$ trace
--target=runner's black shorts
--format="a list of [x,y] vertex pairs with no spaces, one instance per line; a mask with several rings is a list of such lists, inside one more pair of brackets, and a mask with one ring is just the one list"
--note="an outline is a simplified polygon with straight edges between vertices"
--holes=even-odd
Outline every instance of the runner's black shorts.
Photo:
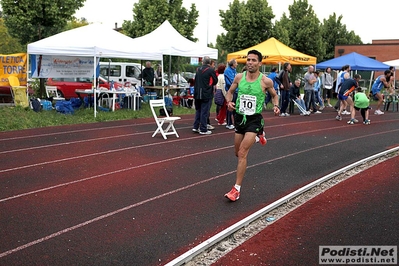
[[242,134],[244,135],[247,132],[253,132],[259,134],[263,133],[264,120],[262,114],[246,115],[246,119],[245,123],[243,123],[244,115],[238,114],[240,113],[235,113],[234,117],[235,129],[235,133]]

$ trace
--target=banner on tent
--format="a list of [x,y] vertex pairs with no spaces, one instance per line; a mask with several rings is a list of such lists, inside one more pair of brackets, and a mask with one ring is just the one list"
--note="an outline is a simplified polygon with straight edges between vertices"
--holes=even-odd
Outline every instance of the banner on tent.
[[17,76],[20,82],[21,87],[26,85],[26,70],[27,54],[25,53],[18,53],[16,54],[0,54],[0,86],[9,86],[8,77],[11,76]]
[[[42,55],[31,55],[31,70],[33,78],[62,78],[83,77],[92,78],[94,75],[94,57],[68,56],[64,56]],[[97,64],[98,67],[98,61]]]

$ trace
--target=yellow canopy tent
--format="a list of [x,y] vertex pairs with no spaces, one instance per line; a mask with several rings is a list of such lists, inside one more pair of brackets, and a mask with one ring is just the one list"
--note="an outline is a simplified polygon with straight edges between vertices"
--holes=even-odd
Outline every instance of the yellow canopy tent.
[[273,37],[265,41],[249,48],[243,50],[228,54],[227,56],[227,60],[236,59],[238,63],[246,63],[247,52],[254,49],[262,53],[263,57],[262,64],[268,64],[279,65],[288,62],[292,65],[305,65],[316,64],[317,58],[312,56],[307,55],[299,52],[285,45]]

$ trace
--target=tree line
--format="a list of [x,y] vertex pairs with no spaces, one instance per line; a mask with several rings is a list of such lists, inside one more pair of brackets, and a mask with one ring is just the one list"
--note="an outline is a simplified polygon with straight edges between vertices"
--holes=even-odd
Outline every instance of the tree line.
[[[219,10],[221,25],[226,32],[218,35],[215,44],[209,44],[210,47],[217,48],[219,52],[219,61],[225,61],[228,53],[238,51],[260,43],[272,37],[300,52],[317,57],[319,62],[334,58],[334,45],[362,44],[361,38],[352,31],[348,31],[342,22],[343,16],[333,13],[326,19],[320,20],[307,0],[293,0],[292,4],[287,6],[287,12],[278,20],[274,20],[273,7],[269,5],[267,0],[249,0],[245,1],[233,0],[225,11]],[[83,7],[85,0],[20,0],[16,2],[12,0],[1,0],[0,25],[0,53],[5,54],[21,52],[25,52],[28,44],[64,31],[91,23],[84,18],[76,18],[74,15],[79,8]],[[132,20],[124,20],[121,32],[133,38],[141,36],[151,32],[167,19],[183,36],[193,41],[198,41],[194,36],[194,30],[198,23],[199,13],[194,3],[188,8],[183,7],[183,0],[140,0],[132,6]],[[164,57],[164,63],[168,62],[170,58]],[[177,60],[182,63],[189,59]],[[172,62],[178,61],[172,58]]]

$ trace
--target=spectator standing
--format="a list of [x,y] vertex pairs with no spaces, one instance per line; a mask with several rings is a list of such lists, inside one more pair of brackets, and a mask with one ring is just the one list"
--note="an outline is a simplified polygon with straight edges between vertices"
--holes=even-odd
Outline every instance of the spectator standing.
[[[237,74],[231,86],[226,95],[229,110],[236,110],[234,122],[235,124],[235,136],[234,140],[235,154],[238,158],[235,186],[224,196],[233,201],[239,200],[240,194],[240,190],[247,166],[247,157],[250,149],[255,142],[256,137],[259,132],[263,132],[264,121],[262,115],[263,106],[265,99],[266,90],[272,95],[274,106],[274,114],[279,115],[278,97],[273,86],[273,82],[259,71],[262,61],[262,54],[256,50],[250,50],[247,55],[247,71]],[[239,86],[238,95],[236,102],[232,101],[233,95]]]
[[[228,67],[226,68],[224,73],[225,81],[225,90],[228,91],[232,84],[234,79],[237,74],[237,69],[236,71],[237,65],[238,65],[236,60],[235,59],[231,59],[228,63]],[[230,129],[234,129],[233,120],[234,113],[234,109],[231,110],[227,109],[226,120],[227,123],[226,128]],[[236,90],[233,95],[233,99],[234,103],[237,98],[238,87]]]
[[355,113],[353,100],[351,95],[358,86],[358,83],[361,78],[360,74],[356,74],[355,73],[354,78],[350,78],[349,73],[344,74],[344,81],[340,87],[340,89],[338,93],[338,98],[341,102],[340,107],[340,109],[336,118],[338,120],[342,120],[340,114],[342,114],[342,109],[348,105],[349,105],[351,118],[347,123],[349,124],[353,124],[358,122],[355,118]]
[[[344,65],[342,68],[341,72],[338,74],[336,82],[335,92],[338,94],[340,89],[341,84],[343,83],[345,79],[344,77],[346,73],[350,74],[351,69],[349,65]],[[349,112],[347,112],[346,109],[346,101],[342,102],[343,101],[338,100],[335,106],[336,111],[337,110],[340,109],[340,104],[343,103],[345,104],[344,108],[341,109],[343,115],[347,115],[351,113]]]
[[[207,127],[210,131],[211,130],[215,129],[215,127],[211,125],[210,120],[210,110],[212,106],[212,100],[209,106],[209,109],[207,121]],[[217,68],[215,71],[215,64],[216,64],[215,60],[212,59],[210,65],[210,67],[214,69],[216,74],[216,77],[218,77],[218,75]],[[216,79],[216,84],[212,86],[213,88],[213,94],[214,94],[216,89],[216,85],[218,81]],[[211,77],[210,82],[210,84],[214,84],[214,81]]]
[[149,61],[146,62],[146,66],[143,70],[142,73],[142,77],[145,82],[145,85],[150,86],[154,86],[154,81],[155,75],[154,70],[151,65],[151,62]]
[[322,81],[322,91],[323,99],[327,101],[326,104],[327,107],[332,107],[330,100],[332,98],[333,86],[333,80],[334,80],[331,74],[331,67],[327,67],[325,70],[324,74],[323,74],[321,79]]
[[290,63],[286,62],[283,66],[283,70],[281,71],[276,79],[276,80],[279,85],[280,94],[281,110],[280,116],[281,116],[285,117],[290,115],[285,111],[287,110],[290,98],[290,93],[289,89],[292,84],[290,80],[289,74],[291,73],[292,68]]
[[[273,81],[273,85],[277,95],[279,95],[279,85],[277,81],[276,80],[278,73],[276,72],[278,72],[276,67],[273,67],[271,70],[271,71],[267,77],[271,79]],[[268,103],[271,102],[271,94],[269,93],[268,92],[266,97],[265,104],[265,110],[266,108]]]
[[155,72],[154,77],[155,75],[155,85],[158,86],[162,86],[162,65],[159,64],[156,71]]
[[317,81],[313,73],[314,72],[314,68],[311,64],[308,68],[307,72],[305,74],[304,78],[305,86],[304,84],[305,101],[306,111],[310,112],[310,106],[312,103],[313,112],[317,111],[316,110],[315,100],[314,93],[314,89],[313,87],[315,82]]
[[208,125],[207,121],[209,117],[209,113],[211,104],[213,99],[213,95],[214,91],[213,88],[217,83],[217,79],[215,70],[210,66],[211,60],[209,56],[205,56],[203,59],[203,65],[197,69],[195,80],[194,90],[195,110],[196,108],[195,118],[192,131],[197,132],[203,135],[207,135],[212,133],[207,126]]
[[322,111],[324,109],[324,105],[323,100],[320,95],[321,91],[321,80],[319,76],[319,71],[316,70],[314,73],[315,79],[316,77],[316,82],[315,82],[313,87],[314,89],[314,98],[316,105],[319,105],[319,109],[316,111],[313,112],[317,113],[321,113],[321,109]]
[[226,125],[227,123],[225,122],[227,109],[227,104],[225,98],[226,93],[227,93],[225,89],[225,83],[224,72],[226,67],[225,64],[219,64],[218,67],[217,71],[218,75],[218,82],[216,86],[216,90],[215,97],[216,99],[216,95],[221,94],[223,97],[223,104],[217,106],[217,117],[218,125]]

